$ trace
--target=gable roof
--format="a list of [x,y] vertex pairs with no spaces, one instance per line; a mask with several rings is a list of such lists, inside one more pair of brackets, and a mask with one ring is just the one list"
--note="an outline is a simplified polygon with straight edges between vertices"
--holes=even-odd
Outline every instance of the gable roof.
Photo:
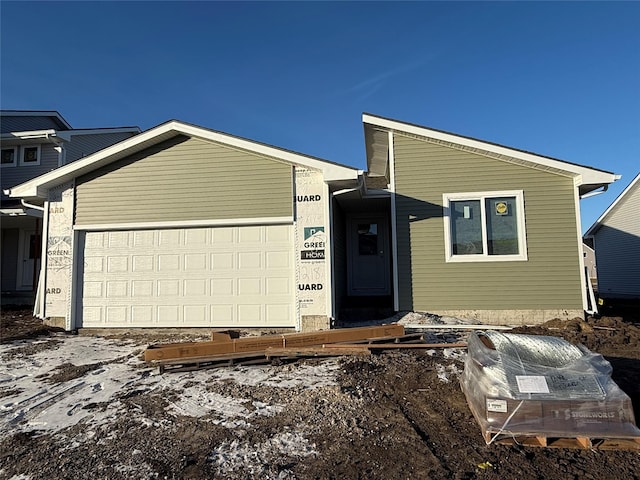
[[613,212],[617,210],[626,200],[630,196],[631,192],[640,188],[640,173],[638,173],[634,179],[630,183],[620,194],[604,212],[586,232],[584,236],[587,237],[593,236],[607,220]]
[[559,174],[573,177],[582,194],[595,190],[617,180],[621,177],[613,173],[505,146],[443,131],[365,113],[363,117],[368,169],[371,173],[379,175],[387,175],[388,163],[388,132],[397,132],[424,138],[453,147],[510,162]]
[[39,198],[45,198],[48,189],[90,172],[103,166],[141,151],[171,138],[182,135],[204,139],[253,153],[312,168],[322,170],[327,181],[346,180],[357,180],[360,170],[324,160],[239,137],[174,120],[170,120],[137,135],[106,148],[84,158],[45,174],[12,188],[7,191],[8,196],[28,199]]

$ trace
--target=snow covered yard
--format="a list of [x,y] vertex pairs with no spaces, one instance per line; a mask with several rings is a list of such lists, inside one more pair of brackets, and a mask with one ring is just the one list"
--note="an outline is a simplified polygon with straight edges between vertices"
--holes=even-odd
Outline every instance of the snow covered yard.
[[[639,452],[527,448],[518,446],[486,445],[458,384],[466,350],[446,348],[423,351],[391,351],[372,356],[305,360],[277,365],[234,367],[157,375],[154,368],[140,360],[149,338],[105,338],[41,332],[41,324],[26,314],[3,322],[0,349],[0,480],[99,479],[379,479],[402,478],[438,480],[451,479],[636,478],[640,467]],[[640,326],[605,318],[598,320],[553,323],[533,331],[542,334],[565,334],[573,341],[610,355],[619,384],[638,402]],[[459,334],[448,328],[437,339],[452,342],[459,341]],[[427,320],[414,315],[400,320],[421,324]]]
[[[303,429],[279,432],[259,444],[243,443],[243,429],[249,428],[256,417],[270,417],[284,409],[277,397],[296,395],[307,389],[336,389],[335,373],[339,366],[335,359],[313,364],[277,367],[267,366],[240,367],[159,375],[139,358],[145,347],[139,343],[104,338],[60,335],[52,337],[18,341],[0,346],[0,442],[18,433],[48,435],[64,444],[63,450],[71,450],[98,440],[109,441],[97,433],[107,431],[124,415],[142,427],[171,431],[179,418],[188,417],[204,419],[208,423],[236,431],[236,437],[224,441],[210,452],[209,461],[222,473],[241,467],[245,469],[255,463],[253,470],[262,469],[264,460],[275,452],[281,455],[296,457],[314,455],[314,449],[304,436]],[[263,389],[276,389],[283,392],[269,402],[253,399],[246,388],[259,386]],[[146,399],[139,403],[126,401],[137,397]],[[154,408],[148,409],[148,403],[158,403]],[[130,472],[131,465],[121,467]],[[131,452],[135,459],[137,448]],[[0,470],[0,477],[7,472]]]

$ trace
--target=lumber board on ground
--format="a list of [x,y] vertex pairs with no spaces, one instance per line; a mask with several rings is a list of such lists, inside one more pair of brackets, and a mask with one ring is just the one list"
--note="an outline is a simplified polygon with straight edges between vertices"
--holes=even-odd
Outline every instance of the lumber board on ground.
[[274,357],[288,357],[311,356],[332,356],[351,355],[364,356],[372,354],[365,344],[357,348],[341,346],[342,345],[331,345],[336,348],[324,348],[327,346],[295,347],[288,347],[282,348],[274,347],[270,347],[265,350],[265,354],[267,358]]
[[252,337],[246,337],[228,340],[219,337],[215,341],[201,342],[191,342],[163,345],[151,345],[145,351],[144,355],[145,361],[160,360],[175,358],[203,357],[217,355],[263,351],[270,347],[299,347],[341,342],[347,342],[379,337],[399,336],[404,335],[404,326],[396,324],[331,330],[306,333],[298,333]]
[[467,343],[357,343],[349,344],[343,343],[345,344],[328,344],[324,345],[325,348],[330,349],[341,347],[355,348],[356,347],[370,349],[416,349],[439,348],[467,348]]
[[433,329],[452,330],[511,330],[515,327],[502,325],[478,324],[406,324],[403,326],[407,329],[425,329],[429,330]]
[[381,337],[370,338],[356,341],[352,341],[349,343],[355,343],[361,344],[369,343],[367,344],[380,343],[387,343],[391,342],[395,343],[416,342],[423,342],[424,333],[411,333],[413,334],[396,335]]

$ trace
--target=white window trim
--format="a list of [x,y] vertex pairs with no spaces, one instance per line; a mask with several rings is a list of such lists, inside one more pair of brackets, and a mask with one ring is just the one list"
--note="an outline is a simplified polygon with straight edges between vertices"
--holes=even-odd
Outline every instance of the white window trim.
[[13,162],[11,163],[0,164],[2,168],[7,167],[13,167],[17,166],[18,162],[18,154],[19,154],[18,150],[19,150],[17,146],[5,146],[1,148],[3,149],[1,150],[6,150],[13,149],[14,153]]
[[[20,157],[19,162],[20,166],[36,166],[40,165],[41,161],[41,145],[37,144],[38,145],[25,145],[20,148]],[[25,162],[24,158],[25,150],[25,149],[29,148],[37,148],[37,161],[33,162]]]
[[[473,192],[455,193],[447,193],[443,194],[443,208],[445,251],[445,261],[449,263],[474,262],[528,261],[525,221],[524,198],[523,190],[511,190],[509,191]],[[515,197],[517,212],[518,242],[518,250],[520,253],[516,255],[489,255],[487,245],[486,217],[485,206],[485,199],[506,196]],[[467,200],[479,200],[481,205],[482,219],[481,226],[482,230],[483,254],[469,255],[454,255],[452,247],[450,205],[450,201],[464,201]]]

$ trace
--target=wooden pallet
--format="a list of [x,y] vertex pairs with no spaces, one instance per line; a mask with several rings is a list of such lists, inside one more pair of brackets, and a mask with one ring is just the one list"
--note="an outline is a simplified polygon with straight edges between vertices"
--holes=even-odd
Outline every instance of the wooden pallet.
[[167,372],[178,372],[205,369],[234,366],[263,364],[270,363],[270,360],[265,357],[264,352],[245,352],[245,353],[221,355],[172,359],[151,362],[157,369],[157,373],[160,374]]
[[[592,436],[581,436],[577,433],[576,436],[552,436],[537,434],[501,434],[491,443],[503,445],[518,445],[538,447],[559,448],[568,448],[602,450],[627,450],[640,451],[640,436],[610,436],[606,435]],[[483,432],[484,439],[487,443],[491,442],[496,432]]]

